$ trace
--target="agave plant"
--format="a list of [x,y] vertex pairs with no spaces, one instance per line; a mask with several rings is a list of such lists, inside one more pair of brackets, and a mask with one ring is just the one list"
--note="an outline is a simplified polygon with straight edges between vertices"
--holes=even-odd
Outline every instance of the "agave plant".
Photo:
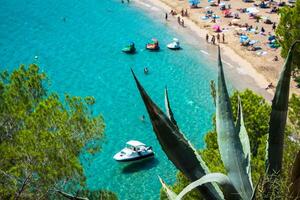
[[[210,173],[207,167],[201,157],[190,143],[181,132],[174,118],[170,105],[167,90],[165,92],[165,96],[166,114],[153,102],[138,80],[133,71],[132,72],[138,88],[150,117],[153,129],[162,148],[168,157],[173,163],[192,183],[182,190],[178,195],[172,191],[168,187],[161,178],[159,178],[165,191],[170,200],[178,200],[194,188],[198,188],[205,199],[242,199],[246,200],[254,198],[256,191],[253,187],[251,176],[251,169],[250,162],[251,156],[249,139],[244,124],[241,101],[238,102],[238,112],[237,123],[234,122],[231,105],[226,85],[219,47],[218,48],[218,81],[216,95],[216,126],[218,135],[217,139],[222,160],[224,164],[227,174],[217,173]],[[300,41],[296,41],[291,48],[278,83],[272,105],[269,133],[268,160],[267,164],[268,172],[279,172],[281,168],[282,156],[278,154],[283,148],[283,135],[286,122],[290,80],[292,55],[295,45]],[[299,184],[299,174],[295,172],[296,174],[295,184]]]
[[292,181],[291,189],[291,193],[293,198],[295,199],[300,197],[300,151],[299,151],[295,160],[293,166],[291,177],[291,183]]

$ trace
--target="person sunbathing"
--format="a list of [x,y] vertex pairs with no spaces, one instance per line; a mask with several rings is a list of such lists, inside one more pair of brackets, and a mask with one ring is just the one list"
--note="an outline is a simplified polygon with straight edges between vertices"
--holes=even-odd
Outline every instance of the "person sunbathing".
[[274,88],[274,86],[271,81],[265,89],[266,90]]
[[278,56],[275,56],[273,59],[273,61],[278,61]]
[[239,14],[237,13],[234,14],[234,19],[240,19]]

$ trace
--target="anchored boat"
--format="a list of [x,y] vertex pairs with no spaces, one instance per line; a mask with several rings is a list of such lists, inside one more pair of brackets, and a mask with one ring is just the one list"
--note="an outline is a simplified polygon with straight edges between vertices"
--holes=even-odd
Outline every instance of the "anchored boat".
[[151,42],[146,45],[146,49],[150,50],[151,51],[158,51],[160,49],[159,44],[157,39],[153,38],[152,41],[153,42]]
[[119,162],[131,162],[148,158],[154,156],[154,153],[151,146],[147,146],[139,141],[135,140],[131,140],[126,143],[126,147],[121,150],[121,151],[114,155],[113,159]]
[[173,38],[173,42],[169,43],[167,46],[169,49],[174,50],[179,50],[181,48],[180,45],[179,40],[177,38]]
[[135,45],[132,41],[130,44],[122,49],[123,52],[129,54],[134,54],[136,51]]

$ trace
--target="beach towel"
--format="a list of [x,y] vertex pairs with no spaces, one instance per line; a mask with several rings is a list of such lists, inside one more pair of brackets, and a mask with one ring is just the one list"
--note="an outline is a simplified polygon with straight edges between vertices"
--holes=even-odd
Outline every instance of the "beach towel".
[[260,56],[263,56],[267,54],[267,52],[265,51],[257,51],[257,53],[256,54]]

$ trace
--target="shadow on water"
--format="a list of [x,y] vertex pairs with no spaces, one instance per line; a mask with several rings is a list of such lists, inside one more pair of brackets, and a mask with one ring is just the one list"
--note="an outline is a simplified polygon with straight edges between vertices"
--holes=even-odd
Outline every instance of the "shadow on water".
[[122,173],[127,174],[133,173],[145,170],[148,170],[152,168],[157,166],[159,163],[158,159],[154,158],[151,158],[147,159],[132,163],[128,164],[125,165],[122,170]]

